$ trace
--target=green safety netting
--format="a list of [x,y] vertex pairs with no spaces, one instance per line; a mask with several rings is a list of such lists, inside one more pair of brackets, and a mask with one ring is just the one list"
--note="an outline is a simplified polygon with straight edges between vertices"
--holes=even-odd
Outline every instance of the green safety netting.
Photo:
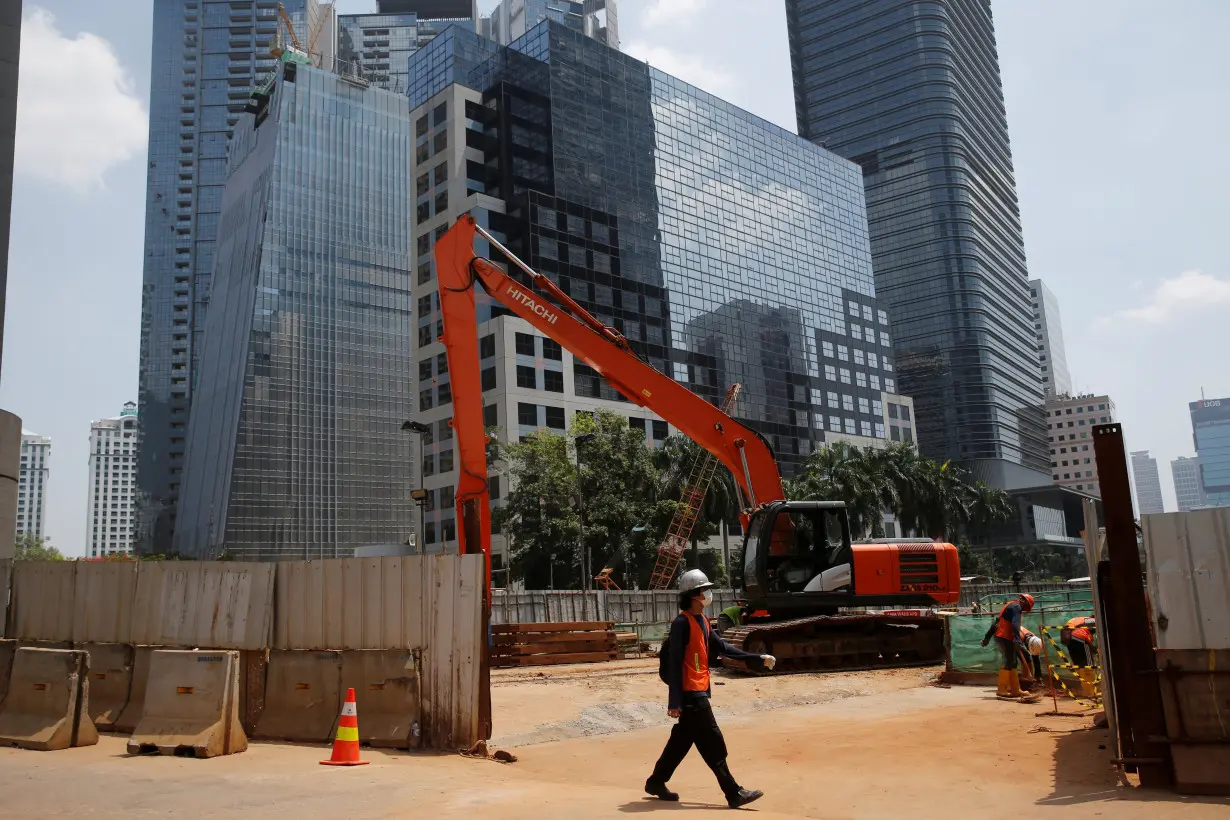
[[[977,614],[948,616],[949,650],[950,669],[958,672],[995,674],[998,669],[998,654],[993,642],[985,648],[980,643],[1001,609],[1008,601],[1000,596],[988,596],[975,603]],[[1071,662],[1060,640],[1059,630],[1070,618],[1094,615],[1091,592],[1087,589],[1059,590],[1034,594],[1035,606],[1032,612],[1023,616],[1022,625],[1043,639],[1045,649],[1044,662],[1057,667]]]

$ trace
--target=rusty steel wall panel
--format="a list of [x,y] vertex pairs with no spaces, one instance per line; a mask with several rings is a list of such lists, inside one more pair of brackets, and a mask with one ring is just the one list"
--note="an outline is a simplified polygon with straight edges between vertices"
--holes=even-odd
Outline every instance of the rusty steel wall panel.
[[22,640],[71,641],[74,611],[75,577],[78,562],[48,562],[18,561],[13,563],[11,586],[12,594],[10,636]]
[[455,575],[458,556],[402,556],[321,560],[305,562],[284,562],[279,564],[276,583],[276,609],[272,648],[280,650],[351,650],[422,649],[426,644],[423,624],[433,603],[423,595],[428,586],[423,580],[436,570]]
[[133,642],[132,616],[139,562],[81,562],[77,564],[74,587],[72,640],[76,643],[124,644]]
[[1161,650],[1185,650],[1189,649],[1230,650],[1230,507],[1186,512],[1149,515],[1143,517],[1144,545],[1147,561],[1147,580],[1157,646]]
[[267,648],[270,643],[273,613],[275,565],[271,563],[207,562],[143,562],[138,572],[133,612],[133,644],[251,650]]

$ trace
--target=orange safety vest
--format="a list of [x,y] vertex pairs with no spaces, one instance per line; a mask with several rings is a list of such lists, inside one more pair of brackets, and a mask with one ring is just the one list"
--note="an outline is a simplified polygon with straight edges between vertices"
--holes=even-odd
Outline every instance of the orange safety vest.
[[1065,628],[1072,630],[1084,627],[1095,627],[1096,623],[1094,618],[1086,616],[1079,616],[1070,619],[1065,623]]
[[995,636],[1009,641],[1016,641],[1019,637],[1014,632],[1010,619],[1006,618],[1005,614],[1009,608],[1015,606],[1019,608],[1019,603],[1015,602],[1010,602],[1002,608],[997,621],[995,632]]
[[1071,639],[1082,641],[1088,644],[1092,644],[1092,634],[1086,627],[1079,627],[1077,628],[1071,629],[1070,635]]
[[710,678],[708,648],[709,625],[705,620],[703,630],[698,630],[694,616],[686,613],[689,624],[689,639],[685,649],[682,687],[683,691],[701,692],[710,690]]

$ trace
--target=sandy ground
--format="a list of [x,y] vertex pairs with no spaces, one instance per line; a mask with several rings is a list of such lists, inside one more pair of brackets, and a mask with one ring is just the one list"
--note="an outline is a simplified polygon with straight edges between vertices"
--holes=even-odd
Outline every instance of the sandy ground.
[[[498,735],[521,759],[508,765],[447,755],[363,752],[372,765],[350,769],[320,767],[325,748],[256,743],[244,754],[206,761],[125,756],[124,739],[105,735],[98,746],[53,753],[0,749],[0,817],[119,816],[322,818],[460,817],[480,814],[484,820],[601,818],[684,811],[686,817],[727,816],[712,776],[695,755],[686,760],[671,785],[684,795],[679,805],[645,798],[639,789],[667,734],[665,723],[640,704],[661,704],[661,685],[643,663],[621,673],[611,667],[554,669],[542,676],[500,673],[493,694]],[[714,690],[735,773],[745,785],[764,789],[767,797],[745,810],[766,818],[908,818],[996,817],[1044,809],[1050,817],[1229,818],[1230,801],[1143,791],[1121,783],[1109,761],[1107,733],[1081,718],[1037,716],[1046,706],[998,702],[987,689],[921,686],[919,669],[890,672],[732,680]]]

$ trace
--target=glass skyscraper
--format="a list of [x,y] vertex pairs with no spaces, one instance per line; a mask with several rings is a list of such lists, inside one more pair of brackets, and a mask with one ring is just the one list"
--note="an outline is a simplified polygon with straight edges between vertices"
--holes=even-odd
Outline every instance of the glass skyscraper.
[[[479,207],[515,254],[555,281],[598,319],[620,331],[646,362],[716,403],[734,380],[746,384],[735,415],[764,434],[787,473],[837,429],[886,440],[882,395],[896,388],[887,315],[876,304],[860,171],[855,164],[560,23],[547,21],[504,49],[459,29],[448,30],[411,59],[411,102],[416,123],[419,224],[416,250],[426,273],[418,296],[423,334],[416,354],[421,386],[432,383],[431,361],[443,351],[430,330],[439,319],[431,294],[431,243],[444,228],[437,218]],[[553,345],[509,336],[517,345],[516,366],[504,371],[495,343],[484,403],[520,435],[540,424],[557,429],[579,405],[619,407],[617,393],[583,363],[545,354]],[[449,169],[447,210],[441,211],[437,129],[464,116],[464,156]],[[515,413],[501,405],[518,388]],[[453,486],[436,475],[449,500]],[[641,409],[623,401],[624,413]],[[500,381],[506,371],[516,386]]]
[[1188,403],[1192,423],[1194,443],[1199,461],[1200,480],[1205,496],[1205,504],[1215,507],[1230,506],[1230,397],[1225,398],[1202,400]]
[[[138,403],[143,426],[137,473],[138,526],[135,543],[139,552],[167,552],[170,548],[183,476],[185,441],[191,403],[196,386],[201,337],[211,297],[211,276],[226,171],[228,136],[248,102],[250,90],[273,71],[277,62],[268,50],[278,30],[277,0],[154,0],[144,267],[143,273]],[[282,0],[297,30],[306,36],[323,22],[316,0]]]
[[862,166],[877,293],[889,311],[903,391],[915,397],[921,451],[931,458],[961,462],[987,483],[1008,488],[1048,484],[1042,385],[993,24],[989,0],[786,0],[799,133]]
[[186,463],[174,551],[206,559],[223,553],[251,559],[343,557],[359,546],[403,543],[414,530],[411,445],[400,426],[412,417],[411,206],[411,131],[405,97],[314,68],[287,63],[268,96],[257,94],[236,126],[216,238],[212,307],[206,322],[192,417],[186,429]]
[[618,0],[502,0],[491,12],[489,37],[504,45],[509,45],[542,21],[553,21],[613,47],[619,48],[618,9]]
[[361,77],[376,86],[402,94],[406,94],[409,56],[432,39],[447,26],[460,25],[477,30],[479,18],[475,0],[378,0],[377,13],[340,15],[338,21],[337,72]]

